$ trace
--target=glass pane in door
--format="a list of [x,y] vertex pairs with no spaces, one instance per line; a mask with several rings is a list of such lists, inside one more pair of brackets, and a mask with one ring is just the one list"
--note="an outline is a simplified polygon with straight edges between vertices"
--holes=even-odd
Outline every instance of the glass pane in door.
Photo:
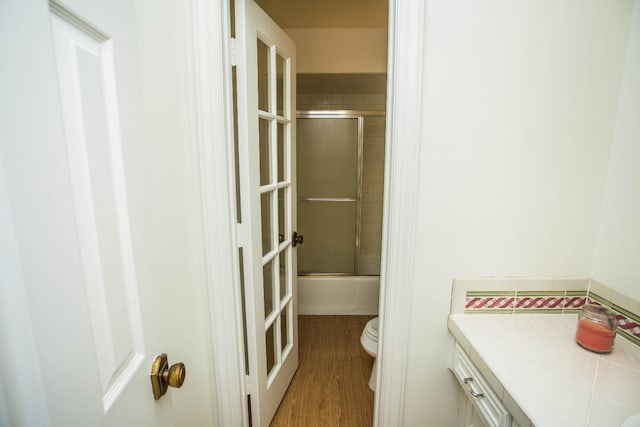
[[279,255],[279,292],[281,301],[289,295],[289,288],[290,290],[288,273],[289,267],[288,252],[288,248],[282,251]]
[[278,204],[278,213],[279,239],[279,243],[283,242],[289,237],[287,231],[287,210],[286,195],[289,188],[282,188],[277,190]]
[[258,83],[258,109],[264,111],[269,111],[269,95],[268,91],[269,83],[269,47],[259,39],[257,39],[257,61]]
[[284,77],[285,61],[283,57],[278,54],[276,56],[276,114],[280,116],[284,115]]
[[260,185],[266,185],[271,182],[270,177],[271,154],[270,143],[269,121],[264,119],[259,119],[259,144],[260,166]]
[[288,334],[289,329],[288,318],[289,320],[288,311],[291,304],[290,302],[287,306],[282,309],[281,320],[281,349],[284,353],[284,351],[289,342],[289,332]]
[[267,192],[262,194],[261,195],[261,214],[262,236],[262,246],[263,256],[270,252],[273,248],[273,241],[271,231],[271,198],[272,192]]
[[275,293],[274,282],[273,262],[271,261],[263,266],[263,279],[264,301],[264,307],[265,317],[268,317],[272,312],[274,308]]
[[285,125],[281,123],[277,123],[277,150],[278,174],[277,180],[282,183],[285,179],[286,169],[286,158],[285,135]]
[[277,348],[275,338],[275,322],[267,330],[265,335],[266,341],[266,352],[267,372],[269,376],[275,366],[277,352]]

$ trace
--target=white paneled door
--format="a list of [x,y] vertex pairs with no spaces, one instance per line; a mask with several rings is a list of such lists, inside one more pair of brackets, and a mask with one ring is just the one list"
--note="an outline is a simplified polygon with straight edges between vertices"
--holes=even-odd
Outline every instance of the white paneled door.
[[249,384],[253,425],[268,426],[298,366],[296,263],[296,246],[301,239],[296,239],[295,136],[295,44],[252,0],[237,1],[239,26],[238,41],[243,48],[238,61],[238,123],[241,202],[240,233],[240,245],[243,252],[244,266]]
[[[2,289],[0,338],[5,345],[0,355],[14,369],[1,375],[0,425],[104,426],[147,426],[212,425],[213,416],[207,353],[208,345],[204,264],[202,252],[200,206],[190,133],[185,19],[182,1],[82,0],[3,0],[0,5],[2,95],[0,157],[0,223],[2,230]],[[172,388],[159,400],[154,400],[149,374],[155,355],[167,352],[170,363],[185,362],[186,379],[181,389]]]

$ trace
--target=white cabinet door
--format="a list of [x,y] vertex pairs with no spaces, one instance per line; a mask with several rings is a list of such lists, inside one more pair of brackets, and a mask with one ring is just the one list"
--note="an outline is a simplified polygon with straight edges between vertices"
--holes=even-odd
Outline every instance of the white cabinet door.
[[[2,375],[0,424],[71,426],[145,426],[212,425],[206,298],[201,238],[200,209],[189,124],[189,90],[184,3],[175,1],[85,0],[7,0],[0,2],[0,55],[2,59],[0,86],[0,226],[2,230],[0,316],[1,359],[29,376]],[[159,401],[153,399],[149,374],[154,355],[166,352],[170,362],[184,361],[188,375],[182,389],[172,389]]]
[[241,227],[246,293],[247,338],[252,416],[254,425],[268,426],[298,366],[296,242],[292,235],[296,231],[295,140],[296,131],[295,76],[295,44],[253,0],[236,1],[240,22],[238,36],[243,49],[241,62],[238,67],[238,130],[240,153]]
[[471,401],[463,391],[461,390],[459,400],[460,398],[460,409],[458,425],[461,427],[487,427],[487,426],[482,417],[476,409]]
[[[483,423],[490,427],[507,427],[511,425],[511,416],[504,405],[501,400],[488,383],[482,376],[477,368],[462,348],[456,342],[453,354],[453,359],[451,369],[462,387],[465,398],[463,407],[466,408],[464,419],[475,425],[478,415]],[[471,412],[470,405],[473,409]]]

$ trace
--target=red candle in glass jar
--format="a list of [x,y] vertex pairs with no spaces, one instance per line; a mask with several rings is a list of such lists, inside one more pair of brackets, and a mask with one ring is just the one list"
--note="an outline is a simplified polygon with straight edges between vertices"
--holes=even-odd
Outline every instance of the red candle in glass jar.
[[599,353],[607,353],[612,351],[617,327],[617,322],[615,313],[605,307],[592,304],[586,304],[583,307],[579,317],[576,335],[576,341],[579,345],[588,350]]

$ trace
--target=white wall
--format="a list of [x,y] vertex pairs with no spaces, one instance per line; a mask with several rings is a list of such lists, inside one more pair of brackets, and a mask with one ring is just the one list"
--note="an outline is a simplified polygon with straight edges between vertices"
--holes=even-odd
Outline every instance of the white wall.
[[640,269],[637,264],[640,257],[640,81],[640,1],[636,0],[633,14],[632,27],[629,33],[627,54],[618,110],[618,119],[616,124],[603,205],[602,214],[593,267],[593,276],[604,283],[618,288],[626,293],[640,298]]
[[478,0],[434,1],[427,2],[422,118],[420,195],[417,214],[413,304],[411,318],[405,410],[405,426],[435,425],[450,426],[455,422],[457,385],[445,368],[448,339],[446,324],[453,276],[500,275],[586,276],[591,270],[616,115],[632,5],[632,1],[603,2],[598,0],[546,0],[542,1]]
[[289,29],[284,30],[295,41],[297,50],[297,73],[386,73],[387,37],[386,29],[341,28],[331,29]]

